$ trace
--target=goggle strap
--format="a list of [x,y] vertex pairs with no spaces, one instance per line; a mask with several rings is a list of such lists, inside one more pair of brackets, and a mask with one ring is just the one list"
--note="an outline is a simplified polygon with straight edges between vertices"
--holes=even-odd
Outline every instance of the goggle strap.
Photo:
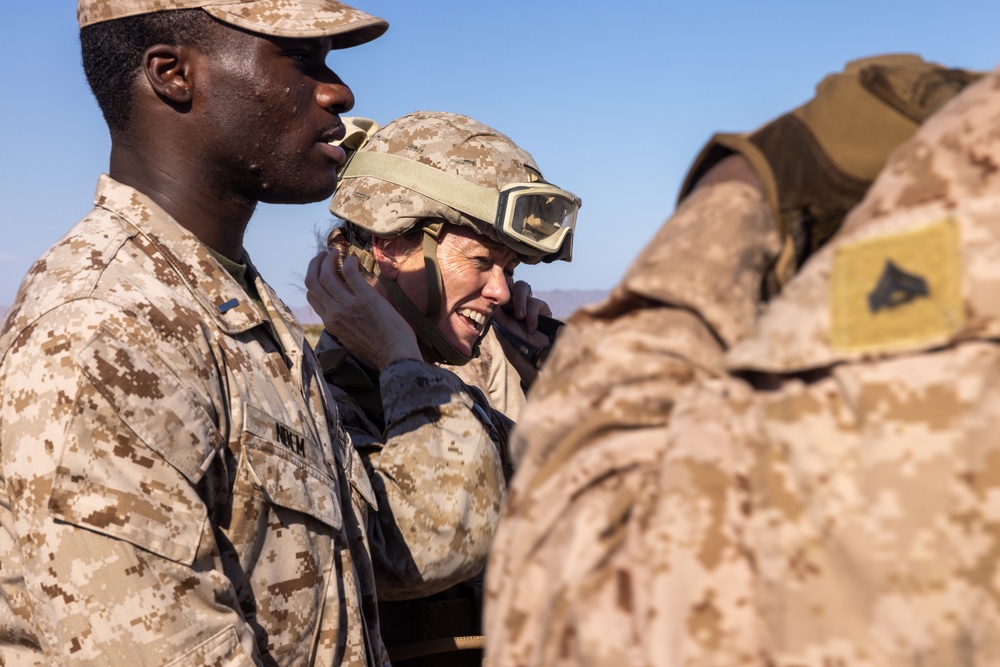
[[420,194],[464,213],[475,219],[491,224],[495,223],[500,195],[494,190],[477,185],[457,176],[446,173],[434,167],[400,156],[384,153],[360,152],[355,154],[341,176],[342,179],[365,177],[372,177],[413,190]]

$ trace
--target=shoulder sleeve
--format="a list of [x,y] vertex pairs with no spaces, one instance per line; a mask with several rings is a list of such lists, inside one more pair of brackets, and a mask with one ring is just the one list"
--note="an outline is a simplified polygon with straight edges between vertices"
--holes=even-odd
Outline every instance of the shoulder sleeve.
[[406,360],[391,364],[382,374],[380,380],[385,415],[385,431],[375,436],[381,441],[369,450],[367,464],[379,505],[371,526],[372,557],[376,566],[380,597],[402,599],[426,596],[465,580],[481,571],[495,530],[505,486],[500,450],[507,436],[493,425],[493,413],[475,401],[469,388],[451,372],[420,361]]

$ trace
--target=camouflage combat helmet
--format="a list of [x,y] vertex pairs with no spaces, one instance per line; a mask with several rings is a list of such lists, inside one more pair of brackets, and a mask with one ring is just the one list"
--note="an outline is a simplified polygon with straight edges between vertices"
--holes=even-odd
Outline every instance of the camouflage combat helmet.
[[[468,117],[454,113],[421,111],[409,114],[381,127],[369,119],[344,118],[349,131],[340,143],[350,154],[329,209],[334,215],[354,227],[379,237],[394,237],[415,229],[423,229],[423,246],[428,272],[428,311],[422,315],[393,282],[380,278],[395,305],[414,328],[429,357],[452,364],[464,364],[470,359],[450,346],[436,329],[443,287],[437,262],[437,239],[445,223],[466,226],[512,249],[523,262],[570,260],[576,213],[581,203],[578,197],[546,182],[531,155],[503,134]],[[352,241],[351,250],[368,270],[378,271],[367,249]],[[345,233],[337,228],[328,241],[332,244]]]
[[[527,263],[571,258],[573,223],[581,201],[573,195],[546,183],[532,157],[505,135],[466,116],[443,112],[415,112],[402,117],[382,128],[368,119],[346,119],[350,129],[344,147],[355,151],[341,174],[341,182],[330,206],[331,213],[375,235],[385,237],[399,235],[428,220],[467,226],[508,246]],[[554,195],[562,197],[556,237],[548,247],[538,247],[497,225],[498,206],[495,200],[506,189],[517,189],[530,184],[543,189],[548,200]],[[537,216],[527,216],[526,226],[535,225],[535,236],[542,235],[537,225],[544,224]]]

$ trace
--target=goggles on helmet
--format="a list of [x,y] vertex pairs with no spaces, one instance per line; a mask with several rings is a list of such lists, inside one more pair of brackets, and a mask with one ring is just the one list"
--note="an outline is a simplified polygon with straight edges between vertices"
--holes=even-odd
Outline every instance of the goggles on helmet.
[[472,218],[492,225],[506,245],[522,256],[542,258],[546,261],[570,260],[572,256],[572,238],[581,199],[569,192],[544,182],[508,184],[499,192],[470,182],[458,176],[446,173],[432,166],[392,154],[365,152],[355,152],[340,173],[340,179],[372,177],[404,187],[459,211]]

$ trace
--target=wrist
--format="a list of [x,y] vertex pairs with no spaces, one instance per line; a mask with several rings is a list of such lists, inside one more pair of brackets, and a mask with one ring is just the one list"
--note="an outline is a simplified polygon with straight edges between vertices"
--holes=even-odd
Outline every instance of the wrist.
[[412,360],[423,361],[423,356],[414,337],[413,339],[404,341],[398,341],[391,345],[385,346],[379,349],[373,360],[375,365],[379,370],[383,370],[393,363],[404,360]]

